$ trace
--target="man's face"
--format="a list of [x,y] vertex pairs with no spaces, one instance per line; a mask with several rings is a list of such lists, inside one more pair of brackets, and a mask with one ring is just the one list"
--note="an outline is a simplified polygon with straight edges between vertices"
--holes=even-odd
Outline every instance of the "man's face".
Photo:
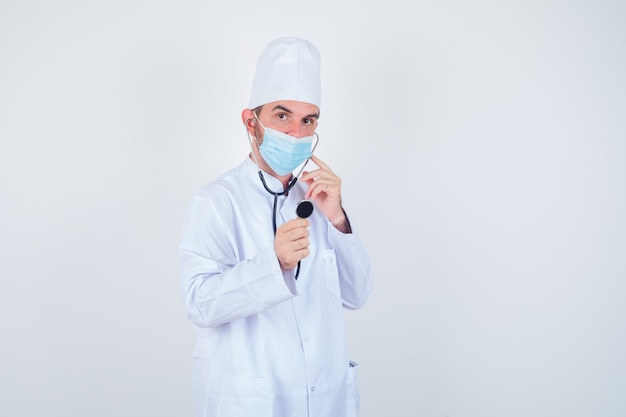
[[[296,101],[291,101],[285,100],[269,103],[264,105],[257,117],[265,127],[273,129],[297,138],[300,138],[313,135],[317,127],[319,116],[319,108],[313,104]],[[260,146],[262,142],[264,130],[260,124],[256,122],[255,129],[255,135]]]

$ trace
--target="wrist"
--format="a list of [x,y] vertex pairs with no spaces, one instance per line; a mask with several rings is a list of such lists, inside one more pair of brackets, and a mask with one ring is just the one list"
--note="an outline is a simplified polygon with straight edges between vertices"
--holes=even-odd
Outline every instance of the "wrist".
[[352,231],[349,220],[345,212],[342,207],[340,215],[335,217],[335,218],[329,220],[331,223],[335,228],[343,233],[351,233]]

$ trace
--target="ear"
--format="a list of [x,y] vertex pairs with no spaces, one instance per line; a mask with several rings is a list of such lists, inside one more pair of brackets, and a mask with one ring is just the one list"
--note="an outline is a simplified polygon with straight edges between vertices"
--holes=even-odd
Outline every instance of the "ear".
[[244,125],[248,131],[251,136],[254,136],[254,129],[256,122],[253,111],[249,109],[243,109],[241,117],[242,117],[242,121]]

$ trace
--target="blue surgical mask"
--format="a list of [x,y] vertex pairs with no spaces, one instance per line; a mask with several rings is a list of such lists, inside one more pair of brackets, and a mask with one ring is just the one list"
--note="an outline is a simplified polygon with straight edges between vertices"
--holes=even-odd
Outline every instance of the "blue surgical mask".
[[292,173],[296,168],[312,156],[312,145],[315,135],[299,138],[294,137],[276,130],[269,128],[265,128],[258,118],[257,119],[264,128],[264,134],[263,141],[259,148],[260,153],[264,160],[275,173],[282,176]]

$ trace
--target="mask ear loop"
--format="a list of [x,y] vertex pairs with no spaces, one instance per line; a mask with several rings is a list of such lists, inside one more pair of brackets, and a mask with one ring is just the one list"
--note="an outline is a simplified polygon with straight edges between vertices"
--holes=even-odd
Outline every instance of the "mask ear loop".
[[[259,171],[260,172],[261,171],[259,165],[258,160],[254,151],[252,144],[252,139],[253,137],[249,134],[248,129],[244,123],[244,126],[248,139],[248,141],[251,151],[251,153],[253,157]],[[258,140],[254,136],[254,140],[255,140],[257,144],[257,148],[259,148]],[[247,119],[246,123],[252,120],[254,119]]]

